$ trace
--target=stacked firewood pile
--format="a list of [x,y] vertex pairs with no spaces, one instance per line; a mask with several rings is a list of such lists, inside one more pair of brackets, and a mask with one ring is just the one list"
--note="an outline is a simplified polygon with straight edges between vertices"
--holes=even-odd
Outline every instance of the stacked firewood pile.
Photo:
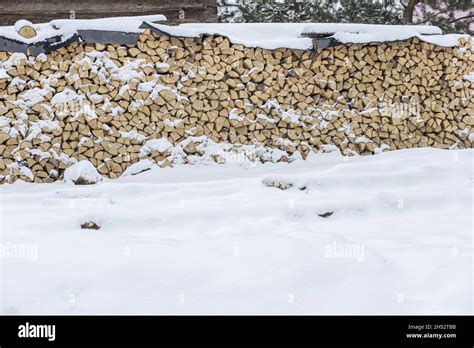
[[[474,110],[474,82],[464,77],[474,70],[474,55],[469,41],[462,39],[458,48],[448,48],[422,42],[417,39],[393,43],[344,45],[311,51],[285,49],[269,50],[245,47],[220,36],[209,36],[198,39],[172,37],[146,29],[135,46],[74,43],[48,54],[34,57],[0,51],[0,182],[12,182],[19,178],[31,182],[52,182],[61,178],[65,169],[79,160],[88,160],[106,177],[117,178],[131,165],[146,157],[161,166],[185,163],[206,153],[206,147],[228,144],[210,157],[217,162],[225,162],[225,151],[237,153],[245,148],[245,155],[254,160],[290,161],[313,152],[338,149],[345,155],[378,153],[382,151],[430,146],[445,149],[471,147]],[[268,149],[269,153],[249,152],[252,147]]]

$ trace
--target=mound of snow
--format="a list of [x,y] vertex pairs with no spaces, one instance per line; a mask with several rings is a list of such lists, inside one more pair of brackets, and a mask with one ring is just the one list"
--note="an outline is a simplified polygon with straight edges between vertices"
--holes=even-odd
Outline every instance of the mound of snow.
[[88,185],[97,183],[103,180],[103,177],[99,173],[92,163],[86,160],[80,161],[67,168],[64,174],[64,182],[72,182],[76,185]]

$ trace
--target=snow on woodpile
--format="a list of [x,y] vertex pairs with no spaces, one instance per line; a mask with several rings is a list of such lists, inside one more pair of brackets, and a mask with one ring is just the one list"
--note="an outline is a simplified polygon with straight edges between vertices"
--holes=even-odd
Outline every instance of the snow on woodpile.
[[423,41],[449,47],[456,46],[459,38],[467,35],[441,35],[442,31],[438,27],[430,26],[373,25],[369,24],[335,23],[189,23],[173,26],[154,23],[166,21],[166,17],[162,15],[153,15],[149,16],[123,17],[83,20],[54,20],[48,23],[32,25],[37,35],[31,38],[26,38],[18,34],[18,26],[0,27],[0,38],[8,39],[27,44],[33,44],[60,37],[59,42],[64,42],[74,37],[80,31],[101,31],[123,33],[139,33],[143,31],[143,27],[149,26],[168,35],[182,38],[197,37],[204,35],[218,35],[228,37],[232,43],[244,45],[248,47],[259,47],[267,49],[285,48],[296,49],[310,49],[314,46],[311,37],[324,35],[329,36],[341,43],[360,43],[394,41],[406,40],[415,37]]
[[108,31],[130,33],[139,33],[143,31],[138,27],[145,21],[155,22],[160,21],[166,21],[166,17],[162,15],[152,15],[148,16],[142,16],[120,17],[97,19],[87,19],[83,20],[77,19],[68,19],[54,20],[48,23],[32,24],[37,33],[35,37],[29,39],[25,38],[18,34],[18,27],[25,21],[20,21],[16,25],[0,27],[0,37],[17,41],[24,43],[34,43],[41,42],[54,37],[61,37],[64,41],[78,34],[78,30],[93,30]]
[[408,33],[412,34],[415,33],[423,35],[437,35],[442,34],[441,29],[435,26],[413,25],[391,25],[369,24],[345,23],[310,23],[305,26],[303,30],[303,34],[313,33],[316,34],[333,34],[337,32],[358,33],[371,33],[375,34],[386,31],[392,31],[398,33],[399,36],[404,33]]
[[434,26],[412,25],[387,25],[365,24],[341,23],[319,23],[317,24],[308,24],[302,31],[302,36],[317,37],[324,36],[333,38],[342,43],[358,43],[381,42],[386,42],[407,40],[416,37],[425,42],[432,43],[440,46],[451,47],[458,46],[459,39],[463,37],[467,39],[469,35],[455,34],[442,35],[441,29]]
[[199,37],[202,35],[219,35],[228,37],[231,42],[237,44],[241,44],[248,47],[259,47],[267,49],[285,48],[298,49],[312,49],[312,40],[301,36],[302,31],[306,27],[307,23],[227,23],[223,24],[217,23],[189,23],[176,26],[170,26],[146,22],[146,24],[158,30],[171,36],[182,37]]
[[203,35],[218,35],[227,37],[232,43],[239,44],[249,47],[259,47],[267,49],[287,48],[296,49],[310,49],[314,46],[310,37],[328,36],[342,43],[359,43],[386,42],[407,40],[416,37],[423,41],[442,46],[450,47],[457,46],[459,38],[463,37],[467,39],[468,35],[455,34],[443,35],[440,28],[433,26],[417,26],[356,24],[348,23],[343,24],[337,23],[227,23],[223,24],[205,23],[188,23],[177,26],[169,26],[161,24],[147,23],[147,25],[170,36],[181,37],[199,37]]

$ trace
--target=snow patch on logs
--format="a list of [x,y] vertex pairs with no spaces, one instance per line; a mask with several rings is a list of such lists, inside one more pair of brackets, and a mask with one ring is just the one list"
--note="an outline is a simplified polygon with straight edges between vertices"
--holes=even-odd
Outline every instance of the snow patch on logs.
[[172,146],[172,144],[165,138],[162,138],[158,139],[148,140],[142,148],[142,152],[143,154],[147,154],[153,151],[156,151],[160,153],[164,153],[168,151]]
[[62,92],[55,94],[53,98],[51,100],[51,104],[54,105],[59,104],[76,103],[80,102],[80,101],[85,99],[85,97],[86,96],[77,94],[75,91],[69,88],[65,88]]

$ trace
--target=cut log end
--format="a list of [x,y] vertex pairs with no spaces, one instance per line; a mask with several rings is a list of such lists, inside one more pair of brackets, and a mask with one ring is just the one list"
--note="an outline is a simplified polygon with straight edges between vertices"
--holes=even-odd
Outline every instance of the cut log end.
[[17,30],[18,34],[24,38],[29,39],[36,37],[37,33],[35,29],[31,26],[27,26],[24,26]]

